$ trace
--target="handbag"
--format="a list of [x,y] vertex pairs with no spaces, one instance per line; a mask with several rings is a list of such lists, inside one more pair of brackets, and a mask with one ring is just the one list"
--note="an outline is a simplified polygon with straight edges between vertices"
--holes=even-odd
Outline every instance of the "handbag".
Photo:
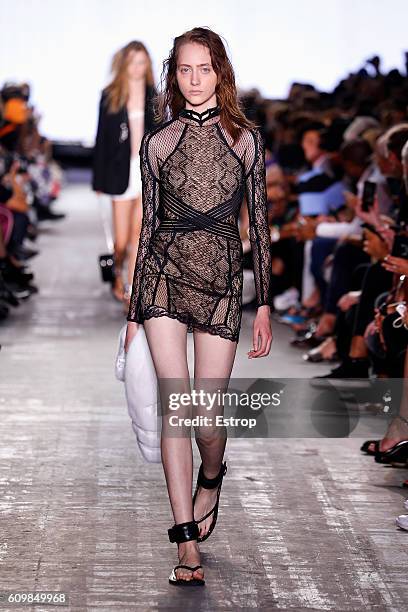
[[114,243],[109,220],[104,206],[104,202],[101,194],[98,194],[98,207],[100,211],[103,228],[108,252],[103,254],[99,255],[98,260],[103,282],[109,282],[113,284],[115,279],[114,258]]
[[242,300],[242,304],[245,305],[251,303],[256,297],[256,292],[254,276],[253,270],[243,268],[243,281]]
[[157,376],[143,326],[139,324],[138,329],[129,346],[126,354],[124,348],[126,335],[127,323],[120,329],[118,351],[115,363],[115,377],[124,383],[128,411],[139,449],[145,461],[151,463],[161,463],[160,439],[161,435],[159,398]]

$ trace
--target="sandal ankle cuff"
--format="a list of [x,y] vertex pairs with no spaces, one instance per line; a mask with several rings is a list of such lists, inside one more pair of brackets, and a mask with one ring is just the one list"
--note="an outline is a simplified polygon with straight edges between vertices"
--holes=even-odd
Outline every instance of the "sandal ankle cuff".
[[170,542],[175,542],[179,543],[192,540],[196,540],[199,535],[199,529],[196,521],[189,521],[179,524],[175,524],[172,528],[168,529],[168,534]]
[[211,489],[215,488],[219,485],[223,478],[227,470],[226,462],[223,462],[221,466],[220,470],[217,476],[211,479],[204,477],[203,464],[201,463],[198,476],[197,484],[202,487],[207,489]]

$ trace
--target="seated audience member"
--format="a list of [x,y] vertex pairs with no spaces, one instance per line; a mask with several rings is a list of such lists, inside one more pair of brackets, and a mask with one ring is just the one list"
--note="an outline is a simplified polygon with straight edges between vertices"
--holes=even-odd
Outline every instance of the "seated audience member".
[[311,169],[300,175],[298,181],[297,190],[299,202],[299,211],[301,216],[310,216],[327,215],[344,205],[344,185],[335,171],[330,161],[325,143],[325,130],[323,125],[317,124],[311,124],[303,130],[302,141],[302,146],[306,160],[311,165]]

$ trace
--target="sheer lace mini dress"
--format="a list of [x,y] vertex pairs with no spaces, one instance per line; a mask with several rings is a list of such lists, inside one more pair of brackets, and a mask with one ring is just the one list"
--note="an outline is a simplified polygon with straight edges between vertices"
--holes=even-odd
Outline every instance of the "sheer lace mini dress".
[[232,341],[238,341],[241,327],[243,272],[242,268],[243,250],[238,228],[239,213],[245,194],[248,207],[257,306],[271,303],[271,273],[270,236],[267,219],[264,148],[262,138],[258,129],[243,128],[235,145],[220,121],[220,108],[216,106],[201,113],[183,108],[176,117],[144,135],[140,149],[140,158],[142,181],[143,219],[127,320],[142,323],[149,318],[166,316],[187,324],[187,330],[199,329]]

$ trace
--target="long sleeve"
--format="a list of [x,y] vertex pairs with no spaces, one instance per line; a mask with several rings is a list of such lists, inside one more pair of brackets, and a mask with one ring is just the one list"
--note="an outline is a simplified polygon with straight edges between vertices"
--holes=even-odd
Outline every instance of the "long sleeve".
[[148,252],[150,241],[158,220],[157,214],[159,199],[159,183],[153,169],[157,167],[157,162],[153,153],[151,143],[151,133],[147,132],[142,139],[140,150],[140,159],[142,183],[142,203],[143,207],[142,224],[137,255],[133,278],[131,298],[127,318],[128,321],[135,321],[139,322],[141,294],[141,281],[144,262],[146,256]]
[[265,152],[261,132],[255,128],[251,133],[252,137],[247,149],[245,158],[246,174],[246,195],[249,218],[249,234],[252,250],[254,274],[257,302],[258,307],[265,304],[272,306],[271,265],[271,242],[267,216],[266,182],[265,169]]
[[92,188],[96,191],[102,191],[103,186],[103,182],[104,150],[104,103],[105,97],[103,92],[100,99],[97,130],[93,152],[93,159],[92,168],[93,172],[92,181]]

